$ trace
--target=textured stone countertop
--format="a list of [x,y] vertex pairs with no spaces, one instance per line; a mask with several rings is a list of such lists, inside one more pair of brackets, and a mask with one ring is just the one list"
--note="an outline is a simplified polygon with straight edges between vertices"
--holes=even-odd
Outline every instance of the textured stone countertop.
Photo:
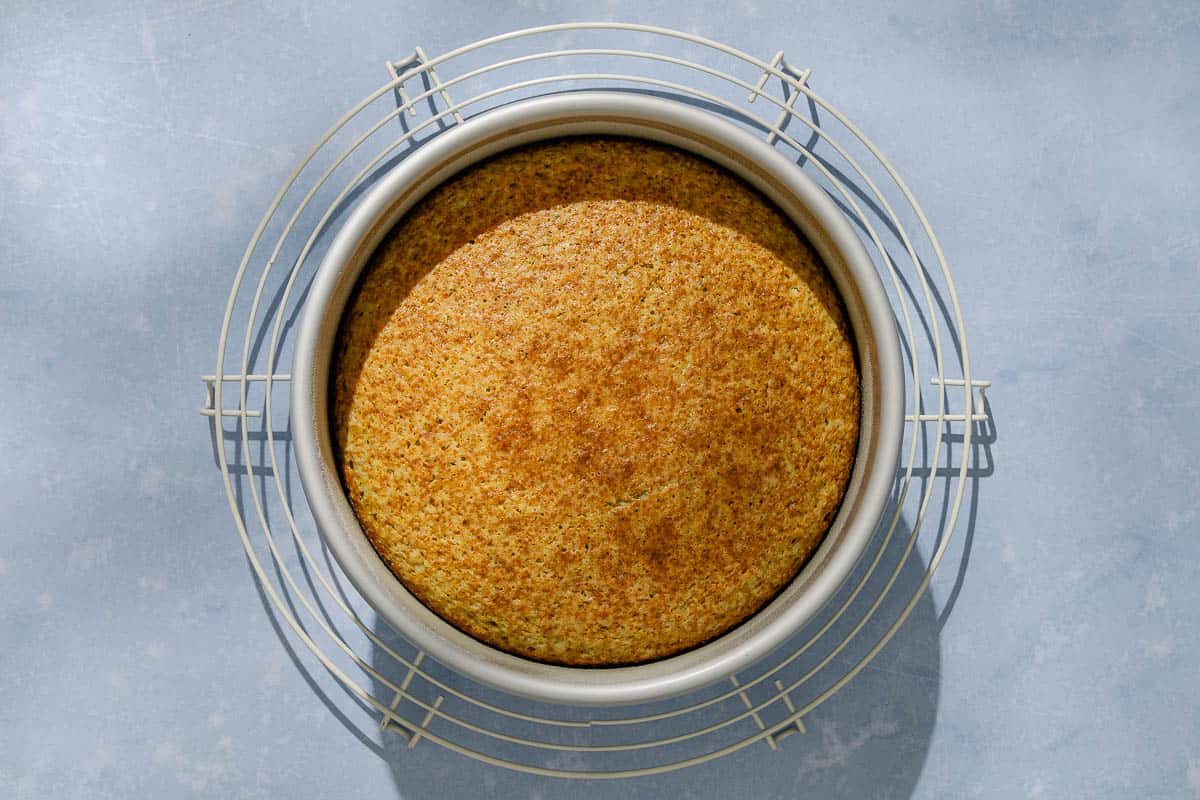
[[[510,5],[367,3],[344,9],[317,3],[16,3],[0,17],[0,424],[0,787],[4,797],[891,797],[1200,797],[1200,395],[1200,156],[1200,12],[1194,4],[901,4],[895,8],[758,1],[565,5],[529,0]],[[938,233],[958,287],[975,375],[991,380],[992,468],[976,482],[945,565],[901,632],[860,676],[806,718],[807,732],[772,749],[760,743],[711,764],[654,777],[581,785],[515,773],[469,760],[426,741],[410,749],[388,732],[284,633],[248,567],[215,464],[198,375],[212,371],[222,311],[236,266],[263,210],[313,141],[355,101],[383,84],[383,63],[423,46],[431,55],[511,28],[587,17],[645,22],[712,36],[765,58],[784,48],[792,65],[814,68],[812,85],[858,123],[902,171]]]

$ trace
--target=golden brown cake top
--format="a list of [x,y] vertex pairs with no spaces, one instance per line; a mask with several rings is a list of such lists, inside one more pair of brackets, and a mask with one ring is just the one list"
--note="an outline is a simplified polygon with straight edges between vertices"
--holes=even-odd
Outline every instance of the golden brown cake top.
[[629,139],[573,137],[507,152],[448,181],[406,216],[376,253],[344,317],[334,369],[334,426],[341,473],[355,512],[376,549],[408,589],[443,618],[482,641],[518,655],[572,666],[632,663],[663,657],[703,643],[749,617],[788,583],[819,543],[840,503],[856,449],[860,400],[854,350],[842,308],[814,252],[779,211],[740,180],[709,162],[672,148]]

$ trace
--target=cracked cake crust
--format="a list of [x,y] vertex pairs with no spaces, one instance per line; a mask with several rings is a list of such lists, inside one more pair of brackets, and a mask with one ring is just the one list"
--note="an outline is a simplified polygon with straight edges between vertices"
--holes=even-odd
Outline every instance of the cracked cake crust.
[[449,180],[412,209],[377,249],[342,319],[332,376],[335,449],[344,486],[367,537],[403,584],[429,608],[463,631],[504,651],[567,666],[632,664],[673,655],[722,634],[757,611],[791,580],[821,541],[841,501],[854,459],[859,425],[859,381],[851,332],[831,281],[809,244],[776,208],[738,178],[705,160],[668,146],[609,136],[550,141],[504,153]]

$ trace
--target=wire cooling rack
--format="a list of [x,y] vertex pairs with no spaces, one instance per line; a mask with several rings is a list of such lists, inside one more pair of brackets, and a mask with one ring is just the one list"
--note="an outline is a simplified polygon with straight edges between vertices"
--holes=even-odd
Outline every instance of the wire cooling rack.
[[[613,778],[659,773],[699,764],[756,744],[778,750],[786,737],[807,732],[805,717],[849,684],[895,636],[927,590],[947,552],[968,488],[973,504],[979,477],[990,474],[993,430],[983,382],[972,375],[962,314],[946,260],[924,214],[896,170],[856,126],[810,86],[810,69],[795,69],[781,51],[766,61],[699,36],[649,26],[583,22],[513,31],[430,58],[419,46],[406,58],[386,63],[390,80],[343,115],[313,146],[271,201],[238,266],[220,328],[215,371],[203,377],[216,459],[246,556],[278,620],[345,689],[350,700],[377,716],[384,736],[400,735],[411,747],[425,741],[482,761],[526,772],[570,778]],[[339,221],[376,178],[442,131],[491,108],[526,97],[584,89],[651,93],[691,103],[755,131],[794,160],[838,203],[868,247],[889,293],[907,361],[905,434],[891,501],[869,550],[841,591],[816,620],[783,647],[725,683],[668,701],[621,708],[587,709],[533,702],[471,682],[428,658],[386,627],[352,590],[324,548],[297,484],[291,453],[288,395],[292,335],[310,281]]]

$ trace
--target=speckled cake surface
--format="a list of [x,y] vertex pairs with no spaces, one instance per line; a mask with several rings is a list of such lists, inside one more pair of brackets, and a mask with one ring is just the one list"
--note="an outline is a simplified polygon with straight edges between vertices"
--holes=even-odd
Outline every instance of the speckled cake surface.
[[506,153],[449,180],[405,217],[375,254],[343,318],[333,372],[333,419],[339,468],[354,510],[375,548],[410,592],[453,625],[501,650],[544,661],[575,665],[626,664],[668,656],[712,639],[752,615],[790,581],[820,542],[838,507],[852,466],[858,433],[859,387],[852,338],[831,282],[808,244],[774,207],[728,172],[682,151],[626,138],[562,139]]

